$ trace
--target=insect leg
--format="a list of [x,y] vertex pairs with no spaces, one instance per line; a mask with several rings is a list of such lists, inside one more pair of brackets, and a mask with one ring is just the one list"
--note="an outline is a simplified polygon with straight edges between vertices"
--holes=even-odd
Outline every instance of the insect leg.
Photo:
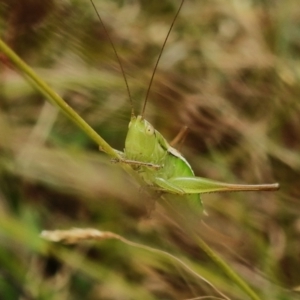
[[158,169],[162,168],[162,165],[159,165],[151,163],[144,162],[132,160],[125,159],[121,158],[123,159],[114,158],[114,159],[110,160],[115,163],[122,163],[131,165],[136,166],[143,166],[151,168],[158,170]]
[[274,191],[279,189],[279,183],[267,184],[258,184],[254,185],[240,184],[230,184],[216,181],[204,178],[198,177],[176,177],[168,179],[168,183],[175,187],[183,190],[187,194],[196,194],[216,192],[223,192],[246,191]]
[[183,126],[179,132],[169,144],[171,147],[175,147],[178,143],[182,143],[186,137],[188,132],[188,128],[187,126]]

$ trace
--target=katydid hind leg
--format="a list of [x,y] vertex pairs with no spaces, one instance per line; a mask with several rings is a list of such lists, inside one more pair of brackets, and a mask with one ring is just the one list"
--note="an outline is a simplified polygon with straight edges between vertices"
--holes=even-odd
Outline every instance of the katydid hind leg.
[[279,183],[250,185],[246,184],[232,184],[220,182],[204,178],[198,177],[177,177],[168,179],[168,184],[181,189],[185,191],[186,194],[196,194],[218,192],[225,192],[246,191],[275,191],[279,189]]

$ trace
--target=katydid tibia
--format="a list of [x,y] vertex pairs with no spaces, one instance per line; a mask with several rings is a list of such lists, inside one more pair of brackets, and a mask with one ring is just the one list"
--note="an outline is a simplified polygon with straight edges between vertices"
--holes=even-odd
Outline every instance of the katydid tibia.
[[224,183],[200,177],[196,177],[190,165],[187,161],[175,148],[171,147],[164,137],[144,118],[144,114],[147,101],[150,90],[157,67],[166,43],[175,21],[182,7],[184,0],[182,0],[165,39],[155,66],[150,82],[141,115],[135,116],[134,112],[129,88],[123,67],[121,61],[101,19],[92,0],[90,0],[107,34],[120,66],[124,78],[132,108],[131,118],[125,142],[125,147],[124,152],[117,151],[121,158],[114,160],[130,165],[138,174],[147,185],[160,192],[179,195],[189,200],[196,201],[202,206],[200,194],[204,193],[219,192],[248,191],[274,191],[279,189],[279,183],[250,185]]

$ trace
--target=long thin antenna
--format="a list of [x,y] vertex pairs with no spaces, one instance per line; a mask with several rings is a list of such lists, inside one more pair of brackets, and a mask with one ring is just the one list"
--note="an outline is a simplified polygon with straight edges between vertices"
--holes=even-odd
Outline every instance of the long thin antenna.
[[142,115],[143,118],[145,112],[146,106],[150,92],[150,91],[153,81],[158,65],[164,49],[168,39],[173,27],[176,20],[181,10],[183,4],[185,0],[182,0],[180,5],[174,18],[172,22],[166,37],[160,52],[154,68],[150,81],[147,91],[143,107],[141,115]]
[[112,47],[119,64],[121,70],[125,83],[131,106],[131,114],[134,115],[134,111],[133,102],[130,91],[129,86],[121,60],[117,52],[113,42],[110,36],[102,19],[93,1],[94,0],[90,0],[91,3],[100,21]]

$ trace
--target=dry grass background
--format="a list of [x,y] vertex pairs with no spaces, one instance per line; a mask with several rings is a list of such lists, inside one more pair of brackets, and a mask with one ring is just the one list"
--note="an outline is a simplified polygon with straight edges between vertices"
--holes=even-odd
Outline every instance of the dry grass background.
[[[146,117],[170,141],[184,124],[191,130],[180,150],[192,165],[197,175],[226,182],[251,183],[280,182],[281,190],[275,193],[244,193],[210,194],[202,197],[208,215],[202,217],[206,225],[200,224],[196,230],[209,245],[258,292],[262,299],[299,299],[300,215],[299,197],[300,193],[300,100],[299,62],[300,54],[300,12],[297,0],[278,1],[248,0],[186,0],[164,52],[151,92]],[[210,287],[175,264],[157,255],[111,240],[98,243],[84,243],[73,247],[41,246],[38,233],[44,229],[65,229],[73,227],[91,227],[110,231],[136,242],[167,251],[187,262],[198,272],[232,299],[248,299],[245,295],[216,267],[158,200],[149,217],[147,211],[149,207],[134,181],[97,149],[87,136],[55,109],[48,105],[38,91],[31,88],[18,73],[2,64],[0,74],[0,297],[5,299],[185,299],[216,294]],[[122,76],[109,43],[88,0],[56,1],[25,0],[21,1],[0,0],[1,35],[22,58],[44,79],[102,136],[116,149],[122,149],[130,115],[130,108]],[[180,1],[115,1],[95,0],[96,4],[123,61],[137,110],[141,107],[154,63]]]

